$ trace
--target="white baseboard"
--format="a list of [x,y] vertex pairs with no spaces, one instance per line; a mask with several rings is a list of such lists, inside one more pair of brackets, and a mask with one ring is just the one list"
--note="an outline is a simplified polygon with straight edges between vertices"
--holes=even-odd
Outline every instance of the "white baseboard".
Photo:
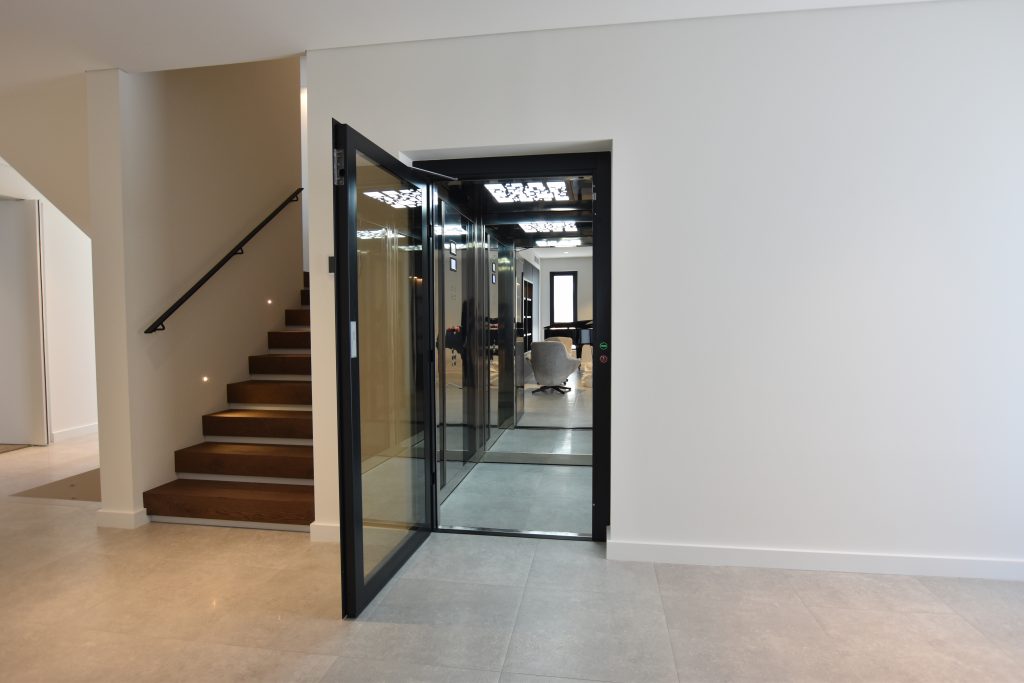
[[609,539],[607,543],[607,558],[613,560],[636,561],[713,566],[736,566],[766,568],[908,575],[975,578],[1024,581],[1024,559],[909,555],[744,547],[683,545],[658,543],[618,541]]
[[134,529],[149,523],[149,518],[144,507],[133,511],[127,511],[103,509],[98,510],[96,514],[97,526],[104,527],[126,529]]
[[71,428],[64,429],[53,432],[52,437],[52,442],[58,442],[73,438],[87,435],[97,433],[98,429],[98,423],[92,423]]
[[314,521],[309,528],[311,542],[323,542],[340,544],[340,523],[330,523]]

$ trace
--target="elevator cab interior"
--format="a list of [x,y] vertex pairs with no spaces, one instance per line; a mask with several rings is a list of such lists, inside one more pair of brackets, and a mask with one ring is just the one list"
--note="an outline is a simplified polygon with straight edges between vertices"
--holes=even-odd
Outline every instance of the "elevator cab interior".
[[593,452],[593,179],[589,175],[536,175],[438,182],[433,208],[434,295],[437,491],[439,529],[589,538],[592,530]]

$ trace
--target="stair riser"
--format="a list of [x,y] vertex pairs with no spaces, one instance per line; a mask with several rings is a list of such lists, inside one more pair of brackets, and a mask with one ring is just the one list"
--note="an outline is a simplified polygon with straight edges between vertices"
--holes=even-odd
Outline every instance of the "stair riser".
[[313,439],[289,438],[257,437],[235,436],[228,436],[206,435],[204,441],[218,443],[240,443],[270,445],[280,445],[313,446]]
[[268,523],[200,518],[193,518],[157,515],[149,515],[150,521],[156,523],[165,523],[237,528],[269,530],[304,533],[309,533],[309,525],[301,525]]
[[203,416],[203,435],[220,436],[233,436],[300,439],[312,439],[312,422],[307,411],[294,411],[297,417],[280,417],[272,419],[259,418],[221,417],[214,415]]
[[272,484],[293,485],[305,485],[312,486],[315,480],[308,478],[271,477],[253,476],[240,476],[220,474],[203,474],[199,473],[177,472],[178,479],[188,479],[206,481],[212,481],[246,483]]
[[290,309],[285,311],[285,321],[287,326],[297,326],[310,327],[310,311],[307,309]]
[[311,455],[307,458],[294,457],[227,455],[180,451],[175,454],[175,470],[180,473],[252,477],[313,479],[313,459]]
[[314,508],[312,495],[307,502],[280,502],[270,505],[263,501],[257,500],[253,501],[215,497],[200,498],[167,496],[147,491],[144,495],[144,505],[149,515],[240,521],[262,523],[305,525],[311,524],[314,519]]
[[229,403],[255,404],[302,405],[308,406],[312,404],[311,383],[294,382],[296,383],[268,384],[249,384],[243,383],[229,384],[227,388],[227,399]]
[[264,374],[281,375],[298,375],[307,376],[311,375],[311,361],[309,357],[285,357],[277,355],[267,355],[265,356],[254,356],[249,358],[249,369],[251,374],[258,375]]
[[271,349],[300,349],[307,350],[311,348],[310,331],[272,331],[268,333],[268,347]]

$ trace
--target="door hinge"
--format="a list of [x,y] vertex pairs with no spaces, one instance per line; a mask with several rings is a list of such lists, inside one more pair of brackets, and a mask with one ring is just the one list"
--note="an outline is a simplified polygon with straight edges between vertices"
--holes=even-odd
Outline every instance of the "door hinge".
[[336,149],[332,151],[334,156],[333,161],[334,185],[340,186],[345,184],[344,172],[345,168],[344,154],[344,150]]

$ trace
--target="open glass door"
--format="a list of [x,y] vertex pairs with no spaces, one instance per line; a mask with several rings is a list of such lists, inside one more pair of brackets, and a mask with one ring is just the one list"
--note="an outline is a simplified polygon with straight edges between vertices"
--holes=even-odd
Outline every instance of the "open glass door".
[[342,552],[343,616],[357,617],[430,533],[432,509],[431,472],[434,448],[430,290],[428,286],[429,250],[427,187],[412,170],[348,126],[334,122],[335,199],[336,311]]

